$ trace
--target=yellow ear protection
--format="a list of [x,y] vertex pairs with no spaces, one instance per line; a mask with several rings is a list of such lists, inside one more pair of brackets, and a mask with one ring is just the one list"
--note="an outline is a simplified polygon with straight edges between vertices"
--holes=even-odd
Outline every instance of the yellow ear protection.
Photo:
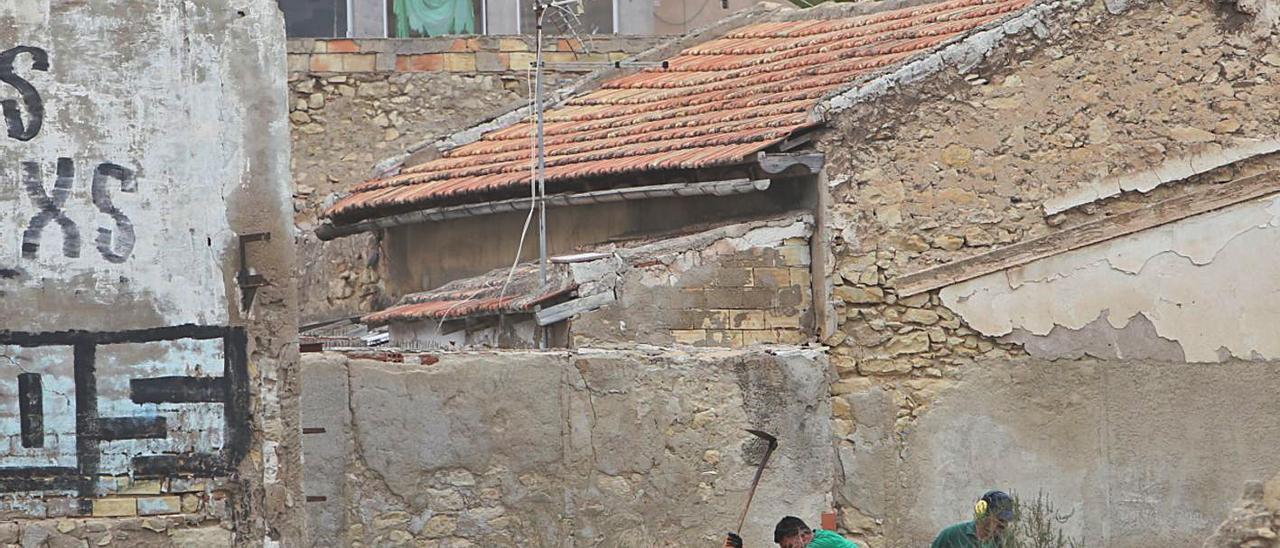
[[974,508],[976,517],[981,518],[985,516],[988,509],[989,505],[988,501],[984,499],[979,499],[975,504]]

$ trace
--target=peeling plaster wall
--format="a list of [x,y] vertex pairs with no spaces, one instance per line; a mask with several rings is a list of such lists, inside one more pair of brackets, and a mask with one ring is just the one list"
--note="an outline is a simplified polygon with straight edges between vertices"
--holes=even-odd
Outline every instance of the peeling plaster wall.
[[[1154,327],[1152,335],[1177,343],[1188,362],[1214,362],[1232,358],[1255,360],[1280,360],[1280,341],[1273,328],[1280,323],[1280,275],[1280,257],[1266,251],[1280,248],[1280,197],[1270,197],[1216,211],[950,286],[941,291],[942,301],[975,329],[988,336],[1004,336],[1018,329],[1020,342],[1044,338],[1035,354],[1058,358],[1053,342],[1068,342],[1071,330],[1080,330],[1104,317],[1112,329],[1122,330],[1139,315]],[[1123,352],[1105,357],[1126,359]]]
[[764,445],[741,429],[751,427],[777,434],[780,440],[755,497],[743,536],[763,544],[779,517],[793,513],[815,524],[830,502],[832,458],[826,394],[828,365],[820,352],[779,347],[768,351],[582,351],[574,353],[519,352],[444,354],[431,366],[348,359],[338,354],[304,355],[306,399],[304,426],[325,430],[307,437],[306,495],[328,497],[307,505],[317,547],[359,543],[370,546],[426,544],[436,546],[609,546],[716,545],[735,525]]
[[1274,373],[1277,363],[1170,364],[1134,360],[1119,362],[1089,360],[1051,362],[1035,359],[985,360],[948,387],[938,389],[930,407],[909,431],[877,437],[874,432],[892,432],[893,395],[909,389],[910,381],[850,392],[863,442],[839,453],[844,470],[862,470],[862,475],[850,477],[843,487],[854,500],[873,502],[862,509],[882,522],[888,542],[875,545],[906,548],[926,545],[941,527],[970,518],[974,500],[986,490],[998,486],[1032,497],[1042,489],[1061,510],[1074,513],[1065,532],[1084,538],[1086,545],[1119,548],[1162,546],[1199,546],[1231,509],[1245,480],[1270,476],[1280,465],[1280,402],[1274,396],[1280,385]]
[[[1255,32],[1260,19],[1231,3],[1206,0],[1171,2],[1087,0],[1037,3],[1036,14],[954,46],[952,53],[916,59],[918,67],[871,80],[827,102],[828,125],[815,134],[816,147],[826,154],[826,178],[832,202],[825,231],[832,236],[830,271],[838,329],[824,340],[839,378],[832,386],[833,431],[841,458],[842,485],[836,489],[841,528],[876,546],[917,546],[927,541],[925,530],[959,518],[983,489],[1007,484],[997,472],[961,486],[972,475],[957,465],[941,475],[928,467],[942,460],[967,458],[997,436],[1003,424],[974,417],[974,409],[996,406],[1012,415],[1034,415],[1042,400],[1060,415],[1077,391],[1066,371],[1101,355],[1115,371],[1141,362],[1232,361],[1231,354],[1251,361],[1273,356],[1274,344],[1257,335],[1276,320],[1266,305],[1276,298],[1268,273],[1278,271],[1264,250],[1273,248],[1270,207],[1201,231],[1202,243],[1191,235],[1138,246],[1116,260],[1138,275],[1113,270],[1105,260],[1092,278],[1083,269],[1044,285],[1063,284],[1007,311],[983,311],[967,317],[936,293],[899,297],[893,281],[903,274],[966,258],[1280,166],[1273,144],[1280,113],[1280,50]],[[1016,388],[1022,377],[994,375],[971,389],[972,403],[956,400],[939,410],[938,398],[975,375],[1004,363],[1041,363],[1050,356],[1066,381],[1034,384],[1010,400],[986,399],[982,392],[1003,393]],[[1067,455],[1085,463],[1101,457],[1073,450],[1099,432],[1098,422],[1049,430],[1069,443],[1016,453],[1037,463]],[[1170,310],[1156,314],[1163,292],[1207,310],[1195,286],[1175,278],[1186,274],[1207,288],[1234,290],[1204,319]],[[1015,485],[1034,494],[1036,482],[1061,490],[1057,503],[1079,503],[1084,493],[1047,475],[1016,475]],[[1204,458],[1175,463],[1186,478],[1221,477],[1219,464]],[[1232,424],[1219,449],[1235,454],[1253,451],[1252,435]],[[901,482],[899,463],[928,447],[935,460],[908,471],[920,480]],[[1208,401],[1187,404],[1163,400],[1146,412],[1201,414]],[[1160,453],[1128,437],[1108,447],[1153,458]],[[937,509],[953,511],[908,527],[888,520]],[[1225,478],[1218,502],[1233,498],[1243,478]],[[1088,525],[1118,531],[1127,526],[1102,514]],[[927,419],[973,434],[974,442],[944,428],[919,430]],[[1234,304],[1242,304],[1258,318],[1227,317]],[[1100,476],[1086,479],[1119,490],[1119,479]],[[1231,349],[1220,358],[1213,336],[1228,342]],[[1227,510],[1225,505],[1204,516],[1215,524]],[[918,507],[896,506],[903,496],[918,501]],[[1175,428],[1171,422],[1141,426],[1149,429]],[[1164,252],[1177,247],[1197,259]],[[1043,323],[1049,316],[1073,328]],[[1190,533],[1172,545],[1192,544]],[[1016,291],[1035,293],[1037,283]],[[1255,423],[1252,410],[1240,420]],[[989,305],[978,295],[972,306]]]
[[[288,133],[283,22],[274,1],[265,0],[182,2],[27,0],[0,6],[0,99],[5,102],[6,133],[0,133],[0,209],[0,431],[8,438],[1,454],[0,515],[9,518],[65,518],[56,525],[32,520],[12,526],[24,545],[108,544],[118,536],[116,524],[80,518],[146,516],[150,533],[129,539],[147,547],[194,542],[209,546],[254,545],[302,538],[301,515],[289,500],[299,484],[293,368],[297,362],[292,230],[288,178]],[[266,234],[271,238],[247,244],[246,266],[267,281],[245,309],[234,277],[240,266],[238,234]]]

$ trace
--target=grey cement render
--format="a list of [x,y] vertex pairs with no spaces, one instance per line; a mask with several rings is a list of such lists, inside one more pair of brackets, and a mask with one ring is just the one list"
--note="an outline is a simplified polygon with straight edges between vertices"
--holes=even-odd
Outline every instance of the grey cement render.
[[1269,477],[1280,467],[1280,381],[1274,374],[1276,363],[1230,362],[1212,365],[1173,363],[1029,360],[1011,363],[983,363],[970,369],[960,383],[940,394],[936,402],[896,444],[885,432],[896,408],[878,387],[851,399],[857,421],[856,450],[840,455],[846,477],[840,493],[869,515],[884,519],[890,546],[924,546],[942,526],[970,518],[974,500],[989,488],[1005,488],[1030,497],[1043,490],[1063,510],[1076,512],[1067,530],[1084,538],[1088,546],[1134,547],[1199,545],[1230,510],[1246,481]]
[[[725,532],[734,528],[763,445],[743,430],[754,427],[778,434],[780,447],[769,463],[743,533],[756,544],[765,545],[778,518],[791,513],[815,522],[830,505],[833,458],[829,420],[827,364],[821,353],[791,349],[775,351],[610,351],[566,353],[505,352],[440,355],[440,362],[430,366],[355,360],[332,354],[305,356],[306,398],[318,401],[304,407],[304,424],[330,424],[335,432],[347,432],[340,403],[334,400],[349,376],[350,438],[318,434],[307,438],[307,460],[346,453],[347,477],[324,465],[307,468],[308,495],[349,491],[345,517],[324,505],[309,506],[310,526],[320,539],[330,531],[357,531],[344,539],[374,544],[408,534],[418,538],[433,536],[433,524],[457,522],[453,534],[478,545],[593,546],[715,545]],[[501,500],[473,504],[478,487],[501,493]],[[462,492],[469,503],[462,509],[441,496],[443,492]],[[482,513],[487,521],[471,526]]]

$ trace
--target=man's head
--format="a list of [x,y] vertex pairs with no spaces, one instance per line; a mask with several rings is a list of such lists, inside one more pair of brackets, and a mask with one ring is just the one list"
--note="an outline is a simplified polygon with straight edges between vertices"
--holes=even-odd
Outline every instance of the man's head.
[[976,534],[980,540],[988,540],[1002,535],[1007,527],[1014,519],[1014,503],[1012,497],[1002,491],[988,491],[975,505],[975,514]]
[[778,544],[781,548],[804,548],[813,538],[813,532],[800,518],[792,516],[787,516],[781,519],[775,527],[774,536],[774,542]]

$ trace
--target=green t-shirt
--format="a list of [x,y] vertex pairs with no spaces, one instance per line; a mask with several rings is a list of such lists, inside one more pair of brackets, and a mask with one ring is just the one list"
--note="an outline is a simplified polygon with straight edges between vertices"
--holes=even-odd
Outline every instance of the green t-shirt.
[[806,548],[858,548],[857,544],[848,540],[833,531],[819,530],[814,530],[814,538],[807,544]]
[[973,520],[949,526],[941,531],[931,544],[931,548],[997,548],[998,544],[994,540],[979,541],[976,534],[976,524]]

